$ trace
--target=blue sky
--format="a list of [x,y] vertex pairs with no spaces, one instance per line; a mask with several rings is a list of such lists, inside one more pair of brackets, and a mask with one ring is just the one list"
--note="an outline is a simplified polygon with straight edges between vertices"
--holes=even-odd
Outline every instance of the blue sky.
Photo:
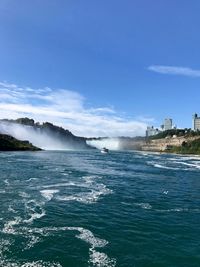
[[200,113],[200,63],[199,58],[200,36],[199,32],[200,22],[200,2],[196,0],[171,0],[167,1],[157,0],[152,1],[144,0],[100,0],[54,0],[32,1],[0,0],[0,117],[13,117],[28,116],[40,121],[49,120],[65,127],[80,135],[108,135],[113,136],[142,134],[147,124],[160,125],[165,117],[173,117],[174,123],[181,127],[191,127],[191,117],[194,112]]

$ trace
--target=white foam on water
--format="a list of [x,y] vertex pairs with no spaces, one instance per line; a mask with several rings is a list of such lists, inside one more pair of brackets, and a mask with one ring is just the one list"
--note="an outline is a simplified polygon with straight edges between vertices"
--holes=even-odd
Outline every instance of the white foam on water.
[[121,204],[124,205],[128,206],[133,205],[131,203],[122,201]]
[[[105,247],[108,243],[109,242],[105,240],[94,236],[94,234],[89,230],[82,227],[71,227],[65,226],[67,227],[49,227],[37,228],[19,227],[17,233],[17,234],[27,236],[25,237],[30,237],[31,233],[34,237],[35,233],[37,236],[40,235],[40,237],[47,236],[51,235],[60,231],[75,231],[80,233],[75,236],[75,237],[84,241],[89,244],[90,244],[91,247],[96,248]],[[11,233],[11,234],[15,233],[12,228],[16,225],[20,225],[18,224],[23,221],[21,219],[16,217],[16,219],[12,221],[9,221],[4,227],[4,233]],[[32,242],[38,241],[40,239],[34,239],[36,240],[32,240]]]
[[[75,237],[89,244],[90,245],[89,252],[89,259],[88,263],[93,265],[95,267],[112,267],[116,266],[116,260],[108,257],[105,253],[100,252],[96,251],[96,248],[101,248],[105,247],[109,242],[105,240],[97,237],[89,230],[81,227],[51,227],[37,228],[19,227],[17,232],[13,231],[13,227],[17,225],[22,222],[21,218],[16,217],[14,221],[9,221],[4,227],[4,233],[15,234],[21,235],[28,239],[28,242],[26,242],[26,247],[22,250],[26,250],[34,247],[34,245],[42,240],[42,237],[53,235],[59,231],[73,231],[80,232]],[[45,262],[41,260],[37,261],[20,263],[18,262],[13,262],[3,257],[1,257],[0,266],[4,267],[61,267],[60,263],[49,262]],[[3,255],[3,248],[5,251],[5,246],[1,249],[1,245],[0,247],[1,256]]]
[[96,203],[99,199],[102,196],[107,195],[112,193],[112,190],[108,189],[105,185],[101,184],[94,190],[92,188],[91,192],[79,193],[74,195],[64,196],[57,196],[56,199],[60,201],[74,201],[81,202],[85,204],[89,204]]
[[87,176],[83,176],[82,178],[83,182],[81,182],[70,184],[71,185],[88,189],[86,192],[77,193],[72,195],[60,195],[56,196],[56,199],[60,201],[74,201],[81,202],[85,204],[91,204],[97,202],[101,196],[104,196],[112,193],[113,191],[107,188],[106,185],[96,182],[103,177],[96,175],[89,175]]
[[63,266],[58,263],[52,262],[46,262],[41,260],[37,261],[28,262],[22,263],[18,262],[14,262],[5,258],[1,258],[3,259],[0,259],[0,266],[3,267],[61,267]]
[[38,180],[38,178],[33,177],[26,180],[27,181],[31,181]]
[[29,200],[29,201],[25,203],[25,208],[28,214],[29,218],[30,219],[26,219],[22,221],[25,223],[32,223],[34,220],[39,219],[46,215],[46,213],[44,209],[43,208],[43,207],[45,203],[41,202],[43,203],[38,202],[34,200]]
[[192,162],[191,160],[192,163],[198,165],[196,166],[200,166],[200,161],[193,160]]
[[7,192],[4,190],[0,190],[0,194],[3,194]]
[[[177,161],[177,157],[175,158],[168,158],[169,161]],[[179,159],[179,158],[178,157],[178,159]],[[180,159],[181,159],[181,158],[180,157]]]
[[87,184],[92,184],[92,183],[96,184],[96,181],[94,180],[101,178],[101,176],[97,176],[93,175],[95,176],[84,176],[82,177],[84,181],[85,182],[72,182],[58,183],[50,185],[43,185],[42,188],[48,188],[65,187],[71,186],[82,187],[86,187],[90,186]]
[[96,251],[94,248],[90,248],[89,251],[89,259],[88,263],[93,265],[95,267],[115,267],[116,265],[116,260],[112,258],[110,258],[104,253]]
[[[42,240],[40,236],[34,234],[37,233],[37,231],[34,231],[30,228],[19,226],[18,225],[23,223],[23,221],[20,217],[18,222],[13,224],[13,221],[8,221],[8,222],[4,224],[4,228],[0,231],[2,232],[11,235],[11,234],[17,236],[22,236],[27,240],[23,242],[22,243],[23,247],[22,251],[29,249],[32,247],[34,247],[34,245]],[[41,236],[45,236],[45,234],[43,232],[43,230],[38,231]]]
[[43,197],[48,201],[49,201],[53,198],[54,194],[58,193],[60,191],[56,189],[51,189],[53,190],[49,189],[45,189],[47,190],[41,190],[40,192]]
[[77,238],[82,240],[89,244],[90,244],[91,247],[89,249],[89,259],[88,263],[91,264],[93,264],[94,267],[115,267],[116,265],[116,260],[107,256],[107,254],[100,252],[96,251],[95,248],[100,248],[105,247],[108,243],[108,241],[99,238],[94,236],[94,235],[90,230],[80,227],[66,227],[66,230],[78,231],[80,234],[76,235]]
[[90,244],[93,248],[102,247],[106,246],[108,244],[108,240],[107,242],[106,240],[95,237],[93,233],[90,230],[79,227],[75,228],[77,227],[68,227],[68,230],[74,230],[79,231],[80,234],[78,235],[76,235],[76,237]]
[[90,230],[79,227],[68,227],[68,230],[72,230],[79,231],[80,234],[76,235],[76,237],[84,241],[89,244],[90,244],[91,247],[89,249],[89,259],[88,263],[93,265],[95,267],[112,267],[116,266],[116,260],[114,259],[109,258],[107,254],[100,252],[96,251],[96,248],[101,248],[105,247],[108,243],[108,241],[94,236],[94,235]]
[[22,267],[61,267],[63,266],[59,263],[51,262],[38,261],[34,261],[32,262],[28,262],[21,265],[19,266]]
[[25,246],[23,250],[27,250],[33,247],[34,247],[34,245],[42,240],[40,237],[33,235],[29,236],[31,235],[28,236],[28,241],[27,241]]
[[200,169],[200,165],[198,164],[191,163],[183,162],[176,162],[186,166],[193,167],[199,169]]
[[9,204],[8,211],[13,213],[17,213],[18,212],[14,209],[12,209],[14,208],[10,205]]
[[46,214],[44,210],[42,208],[42,212],[41,213],[37,213],[37,212],[30,215],[32,216],[28,219],[23,220],[24,223],[32,223],[34,220],[42,218],[44,215],[45,217],[45,213]]
[[192,156],[187,156],[179,157],[179,159],[184,161],[187,160],[199,160],[200,162],[200,156],[196,155],[197,156],[194,155]]
[[[11,243],[9,240],[3,239],[4,240],[0,240],[0,266],[3,267],[54,267],[62,267],[59,263],[42,261],[42,260],[30,262],[24,262],[14,261],[11,259],[7,259],[5,255],[4,256],[5,252],[9,251],[9,246],[10,248]],[[22,251],[29,249],[32,247],[41,240],[41,238],[33,235],[31,235],[32,231],[32,230],[25,227],[20,227],[16,229],[15,231],[13,227],[19,225],[22,221],[21,217],[17,217],[13,220],[8,222],[4,225],[4,229],[1,231],[7,234],[20,235],[21,235],[28,239],[28,241],[26,245]]]
[[9,221],[4,224],[4,227],[2,231],[3,233],[12,234],[16,234],[16,230],[13,228],[18,225],[22,222],[22,221],[21,217],[15,217],[14,219]]
[[173,208],[171,209],[161,210],[157,210],[155,211],[162,212],[184,212],[199,213],[200,211],[200,209],[196,209],[184,208]]
[[148,156],[150,154],[146,153],[140,153],[144,156]]
[[0,239],[0,258],[4,257],[3,256],[3,253],[7,251],[9,251],[9,247],[11,244],[12,243],[8,240],[4,239]]
[[93,175],[89,176],[84,176],[82,177],[84,181],[88,184],[94,183],[96,179],[100,179],[103,177],[96,175]]
[[149,209],[147,210],[152,209],[152,206],[148,203],[135,203],[135,205],[141,207],[143,209]]
[[84,199],[80,197],[74,196],[58,196],[55,198],[59,201],[76,201],[85,203]]
[[25,192],[21,191],[20,190],[19,195],[20,197],[25,198],[30,198],[30,195]]
[[154,167],[159,168],[173,170],[180,170],[180,168],[172,167],[165,166],[160,164],[153,164]]
[[100,183],[97,181],[103,177],[96,175],[87,175],[89,176],[84,176],[80,179],[77,180],[79,181],[73,182],[69,181],[69,182],[60,183],[45,185],[42,186],[43,189],[39,191],[47,200],[49,200],[53,197],[52,194],[58,193],[58,192],[54,190],[59,190],[56,188],[65,187],[71,187],[69,186],[75,187],[86,188],[85,192],[84,193],[82,189],[80,193],[68,194],[57,194],[54,198],[59,201],[74,201],[81,202],[87,204],[89,204],[97,202],[101,196],[111,194],[113,191],[107,188],[104,184]]
[[169,193],[167,192],[169,191],[165,190],[164,189],[163,194],[167,195]]
[[65,183],[60,183],[49,185],[45,185],[41,187],[43,188],[48,188],[63,187],[74,186],[78,185],[73,182],[67,182]]
[[[42,241],[46,236],[53,235],[58,231],[77,231],[75,237],[89,244],[89,264],[95,267],[111,267],[115,266],[116,261],[115,259],[111,259],[104,253],[96,251],[96,249],[105,247],[109,242],[96,236],[89,230],[81,227],[55,227],[33,228],[28,224],[32,224],[35,220],[42,218],[46,214],[44,208],[46,201],[50,201],[54,197],[66,200],[74,200],[80,202],[89,204],[97,202],[102,195],[106,195],[112,193],[112,190],[108,189],[104,184],[96,182],[102,177],[95,175],[88,175],[81,178],[76,182],[59,183],[40,187],[40,193],[45,200],[39,201],[32,199],[31,195],[21,191],[17,194],[23,199],[19,200],[24,204],[25,210],[25,215],[21,217],[15,217],[5,223],[2,232],[5,234],[21,236],[23,237],[25,241],[23,241],[21,251],[24,251],[34,247],[37,243]],[[8,259],[0,255],[0,267],[61,267],[60,263],[54,263],[42,261],[42,260],[30,262],[21,262]],[[74,195],[66,196],[68,195],[59,196],[59,187],[65,187],[72,186],[84,188],[86,192],[81,192]],[[8,212],[16,213],[11,203],[8,207]],[[37,178],[32,177],[27,180],[28,181],[36,180]]]
[[8,180],[9,179],[5,179],[4,181],[5,185],[8,185],[9,187],[10,184]]
[[185,208],[175,208],[174,209],[170,209],[166,210],[168,211],[172,212],[170,211],[175,212],[185,212],[183,211],[187,212],[189,210]]

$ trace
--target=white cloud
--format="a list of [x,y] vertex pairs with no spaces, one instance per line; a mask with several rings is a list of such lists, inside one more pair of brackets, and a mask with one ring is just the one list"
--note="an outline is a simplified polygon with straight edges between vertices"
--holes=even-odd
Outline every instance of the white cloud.
[[87,107],[87,102],[85,98],[77,92],[70,90],[45,88],[35,89],[28,87],[20,87],[14,84],[10,84],[6,82],[0,82],[0,118],[11,118],[15,119],[21,117],[27,116],[41,122],[48,121],[68,129],[77,135],[82,136],[129,136],[144,135],[147,124],[143,119],[129,119],[124,116],[123,117],[112,107]]
[[200,77],[200,70],[196,70],[189,68],[185,67],[173,66],[153,65],[148,67],[148,70],[163,74],[179,75],[193,77]]

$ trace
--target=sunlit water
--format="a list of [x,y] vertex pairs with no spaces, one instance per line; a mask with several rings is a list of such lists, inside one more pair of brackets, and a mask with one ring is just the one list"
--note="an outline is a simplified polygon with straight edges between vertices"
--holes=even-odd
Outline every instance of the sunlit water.
[[80,152],[38,152],[0,153],[0,267],[7,267],[55,267],[82,267],[86,266],[107,267],[121,266],[134,267],[162,267],[167,266],[181,267],[200,266],[200,159],[196,157],[188,157],[130,152],[112,152],[108,154],[102,154],[98,151],[82,151]]

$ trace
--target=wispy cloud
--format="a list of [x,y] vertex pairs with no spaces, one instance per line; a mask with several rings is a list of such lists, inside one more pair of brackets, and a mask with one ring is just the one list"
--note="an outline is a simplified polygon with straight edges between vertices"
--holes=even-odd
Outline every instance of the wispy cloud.
[[77,135],[84,136],[123,136],[121,135],[129,136],[142,135],[145,131],[147,123],[142,119],[131,119],[123,116],[112,107],[108,106],[104,107],[87,107],[87,101],[82,95],[75,91],[63,89],[40,88],[36,89],[28,87],[21,87],[15,84],[11,84],[6,82],[0,82],[0,118],[16,118],[24,116],[28,116],[40,122],[49,121],[68,129]]
[[152,65],[148,67],[148,70],[163,74],[179,75],[193,77],[200,77],[200,70],[195,70],[187,67],[171,66],[156,65]]

